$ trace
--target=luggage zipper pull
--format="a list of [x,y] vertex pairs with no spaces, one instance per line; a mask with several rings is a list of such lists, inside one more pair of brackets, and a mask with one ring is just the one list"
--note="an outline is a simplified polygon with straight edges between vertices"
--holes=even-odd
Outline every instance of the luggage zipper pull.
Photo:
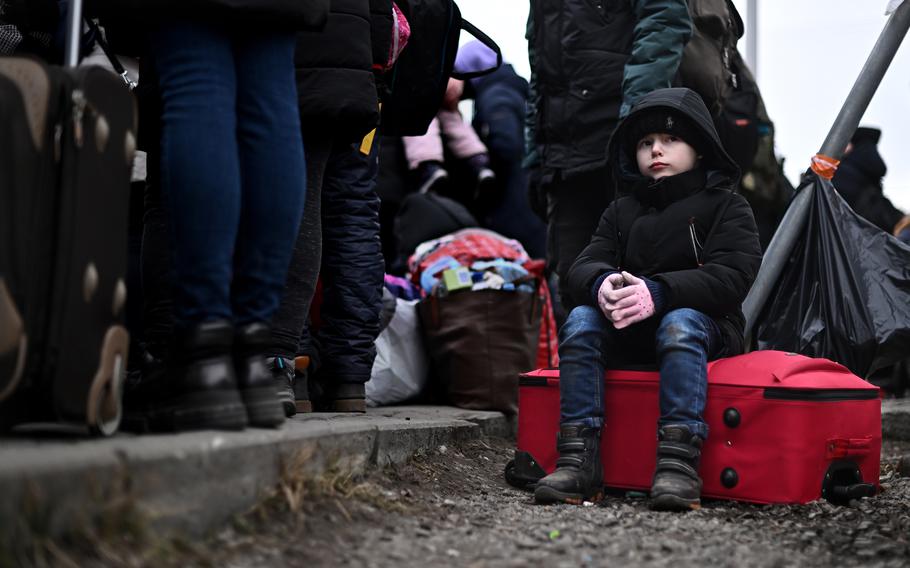
[[86,99],[82,90],[76,89],[72,91],[73,113],[73,118],[74,138],[76,147],[81,149],[84,138],[84,133],[82,124],[87,104]]

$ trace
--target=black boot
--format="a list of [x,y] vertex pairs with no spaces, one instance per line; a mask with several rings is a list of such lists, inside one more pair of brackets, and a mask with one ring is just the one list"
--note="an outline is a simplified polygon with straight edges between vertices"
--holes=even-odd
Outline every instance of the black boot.
[[365,388],[364,383],[343,383],[333,386],[330,391],[327,411],[332,412],[357,413],[366,413]]
[[235,335],[234,352],[234,362],[237,378],[238,387],[244,403],[250,425],[260,427],[277,427],[285,421],[285,414],[278,396],[275,380],[266,363],[265,354],[271,343],[270,331],[266,325],[259,323],[252,323],[238,328]]
[[534,494],[537,503],[554,503],[563,502],[573,504],[580,504],[584,501],[596,501],[602,497],[603,485],[603,469],[600,457],[601,429],[572,425],[562,425],[557,440],[557,447],[560,456],[557,461],[557,470],[538,481]]
[[697,435],[691,433],[686,427],[669,426],[659,430],[656,467],[650,494],[651,498],[650,505],[651,510],[668,511],[685,511],[699,508],[702,482],[698,474],[702,441]]
[[[149,415],[151,429],[180,431],[206,429],[236,430],[244,428],[247,423],[246,413],[238,391],[231,354],[233,327],[227,321],[213,321],[202,323],[177,333],[174,339],[166,380],[157,382],[163,383],[162,388],[155,394]],[[156,382],[153,377],[149,376],[150,385]]]

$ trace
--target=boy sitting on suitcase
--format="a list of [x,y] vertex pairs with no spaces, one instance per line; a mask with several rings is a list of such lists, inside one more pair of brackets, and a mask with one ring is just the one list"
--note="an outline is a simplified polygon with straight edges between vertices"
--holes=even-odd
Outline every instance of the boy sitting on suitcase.
[[642,98],[617,128],[608,146],[608,158],[615,176],[626,190],[605,212],[595,234],[571,267],[565,285],[578,303],[559,333],[561,421],[557,444],[560,455],[556,471],[539,481],[534,494],[538,503],[570,502],[598,499],[603,487],[600,442],[602,428],[625,428],[604,416],[604,369],[657,361],[660,377],[657,463],[651,489],[652,510],[685,510],[699,507],[701,484],[698,471],[701,447],[709,432],[703,417],[707,391],[706,361],[743,352],[744,317],[740,307],[760,266],[761,252],[753,214],[745,199],[732,191],[739,181],[739,169],[723,148],[701,97],[686,88],[659,89]]

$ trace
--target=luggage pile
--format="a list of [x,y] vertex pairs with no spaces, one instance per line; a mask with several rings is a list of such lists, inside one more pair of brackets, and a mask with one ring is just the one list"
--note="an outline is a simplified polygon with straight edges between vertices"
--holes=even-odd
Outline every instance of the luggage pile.
[[[396,295],[396,313],[377,341],[377,358],[371,381],[367,383],[368,399],[376,405],[405,401],[397,393],[415,394],[432,377],[431,398],[464,408],[502,411],[515,414],[518,404],[518,375],[534,368],[552,367],[557,364],[556,328],[548,289],[542,276],[545,263],[530,258],[520,243],[488,230],[472,228],[458,231],[420,244],[409,260],[410,281],[423,300],[409,300],[413,292],[396,279],[387,277],[385,287]],[[429,361],[429,371],[423,368],[420,355],[415,349],[424,351]]]
[[420,283],[428,297],[418,306],[424,337],[439,390],[444,400],[459,407],[481,410],[498,410],[512,414],[518,411],[518,374],[534,367],[537,362],[540,332],[556,325],[543,318],[544,305],[549,299],[546,285],[542,280],[543,262],[531,260],[518,242],[484,229],[466,229],[420,245],[408,262],[412,279]]

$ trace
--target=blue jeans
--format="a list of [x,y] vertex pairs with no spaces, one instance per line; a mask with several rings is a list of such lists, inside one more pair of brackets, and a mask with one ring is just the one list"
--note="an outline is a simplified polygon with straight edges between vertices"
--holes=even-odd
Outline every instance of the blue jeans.
[[176,326],[184,327],[215,319],[233,320],[237,325],[269,321],[278,305],[303,208],[305,193],[305,167],[297,100],[294,63],[295,34],[284,32],[263,32],[196,22],[176,22],[163,25],[152,34],[152,47],[162,101],[161,184],[168,210],[174,280],[174,313]]
[[577,424],[600,428],[604,422],[604,372],[607,367],[616,368],[630,361],[630,354],[638,354],[638,363],[650,356],[656,356],[660,372],[660,416],[658,427],[681,425],[706,440],[709,428],[703,419],[707,393],[707,360],[718,355],[723,346],[721,333],[715,322],[703,313],[687,308],[669,311],[660,318],[651,318],[622,330],[616,330],[599,309],[587,305],[574,308],[559,333],[561,424]]

